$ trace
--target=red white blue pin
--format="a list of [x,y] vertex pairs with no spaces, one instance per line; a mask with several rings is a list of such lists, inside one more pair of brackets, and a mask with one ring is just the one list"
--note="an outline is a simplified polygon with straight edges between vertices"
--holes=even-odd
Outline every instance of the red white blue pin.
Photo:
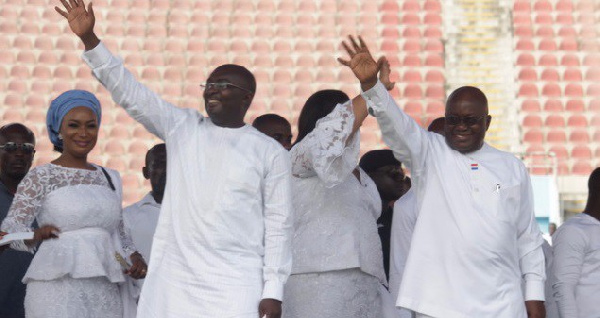
[[471,170],[474,171],[479,169],[479,165],[477,163],[473,163],[469,166],[471,166]]

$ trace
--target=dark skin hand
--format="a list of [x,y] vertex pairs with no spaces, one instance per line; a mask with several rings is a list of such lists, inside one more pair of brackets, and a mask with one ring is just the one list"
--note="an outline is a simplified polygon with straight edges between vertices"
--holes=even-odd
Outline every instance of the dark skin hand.
[[545,308],[544,303],[543,301],[525,301],[526,308],[527,312],[529,318],[545,318],[546,316]]
[[278,300],[272,299],[262,299],[259,305],[259,318],[266,316],[266,318],[280,318],[282,313],[282,302]]
[[101,42],[94,32],[95,18],[92,2],[90,2],[87,9],[83,0],[61,0],[64,10],[55,6],[55,10],[65,18],[67,19],[72,32],[76,34],[83,42],[86,51],[93,49]]
[[147,266],[142,256],[142,255],[137,252],[135,252],[130,255],[130,259],[132,260],[133,265],[127,270],[124,273],[135,279],[140,279],[145,278],[147,271]]

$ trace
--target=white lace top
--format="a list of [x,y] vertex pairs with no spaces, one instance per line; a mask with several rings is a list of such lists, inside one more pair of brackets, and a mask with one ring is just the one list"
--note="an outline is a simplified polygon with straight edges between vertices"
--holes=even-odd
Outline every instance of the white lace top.
[[353,268],[359,268],[364,272],[376,277],[382,282],[386,282],[383,268],[381,243],[378,234],[376,221],[381,212],[382,204],[374,182],[361,169],[359,181],[352,173],[358,164],[359,150],[359,134],[354,135],[350,140],[354,119],[351,101],[339,105],[327,116],[318,121],[314,130],[291,150],[293,178],[293,202],[295,207],[292,274],[319,272]]
[[[129,255],[136,250],[132,242],[123,229],[121,209],[121,184],[118,172],[106,168],[117,191],[113,191],[100,167],[96,166],[96,170],[89,170],[64,167],[52,164],[46,164],[32,169],[21,182],[7,216],[2,224],[1,229],[7,232],[19,232],[32,231],[32,225],[35,219],[40,226],[53,225],[60,229],[59,238],[47,240],[41,243],[23,281],[36,280],[53,280],[69,274],[72,278],[106,276],[111,282],[122,282],[124,278],[119,264],[115,259],[115,251]],[[30,248],[23,241],[11,243],[11,247],[18,250],[32,251],[36,248]]]

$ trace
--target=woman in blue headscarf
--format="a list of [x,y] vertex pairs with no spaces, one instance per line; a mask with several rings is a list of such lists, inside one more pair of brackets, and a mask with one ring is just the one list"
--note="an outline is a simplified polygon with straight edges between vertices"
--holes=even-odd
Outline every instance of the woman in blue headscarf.
[[[19,185],[12,205],[1,229],[7,232],[33,232],[33,239],[12,243],[11,247],[20,250],[37,251],[23,281],[27,286],[25,305],[26,316],[33,318],[79,318],[86,317],[121,318],[135,312],[135,307],[131,308],[132,289],[124,274],[134,278],[144,278],[147,269],[145,262],[123,230],[121,212],[121,185],[119,173],[88,162],[87,157],[96,144],[101,120],[101,105],[93,94],[80,90],[71,90],[62,94],[52,102],[47,115],[47,128],[50,139],[60,156],[51,163],[33,168]],[[130,261],[132,265],[117,262],[117,254]],[[35,219],[39,226],[36,230],[31,227]]]

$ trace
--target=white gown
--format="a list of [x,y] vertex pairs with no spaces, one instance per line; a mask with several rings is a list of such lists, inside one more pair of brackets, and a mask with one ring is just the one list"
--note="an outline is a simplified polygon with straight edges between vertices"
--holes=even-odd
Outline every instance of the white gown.
[[382,259],[382,249],[376,221],[381,212],[382,204],[375,184],[364,172],[360,170],[360,182],[352,173],[357,164],[359,152],[359,136],[355,135],[349,140],[354,120],[351,102],[339,105],[327,116],[318,121],[315,129],[291,150],[293,179],[294,229],[292,274],[285,287],[283,305],[283,318],[325,317],[336,318],[382,318],[381,291],[386,291],[382,284],[386,282]]
[[[106,177],[100,168],[96,166],[96,171],[63,167],[53,164],[46,164],[32,169],[20,184],[7,217],[2,224],[2,230],[8,232],[32,231],[31,225],[36,219],[39,226],[56,225],[60,230],[59,238],[47,240],[41,243],[22,281],[27,284],[25,308],[27,318],[123,318],[123,304],[118,284],[125,281],[121,268],[115,257],[115,251],[129,256],[135,249],[122,230],[120,180],[117,172],[110,170],[111,180],[118,190],[114,192],[110,187]],[[33,251],[21,241],[12,244],[11,248]]]

